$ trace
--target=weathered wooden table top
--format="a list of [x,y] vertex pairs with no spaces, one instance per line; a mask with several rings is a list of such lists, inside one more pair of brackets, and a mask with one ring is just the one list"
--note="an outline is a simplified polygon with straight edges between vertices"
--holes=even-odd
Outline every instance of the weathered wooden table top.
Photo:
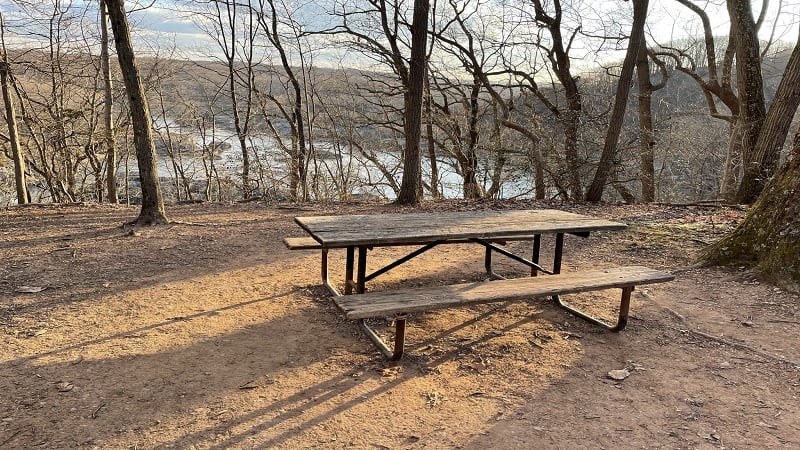
[[576,233],[606,230],[620,230],[626,228],[625,224],[589,216],[557,210],[534,210],[450,212],[332,216],[318,216],[296,217],[295,222],[326,248],[338,248],[350,246],[395,245],[406,243],[423,243],[441,240],[526,236],[545,233]]

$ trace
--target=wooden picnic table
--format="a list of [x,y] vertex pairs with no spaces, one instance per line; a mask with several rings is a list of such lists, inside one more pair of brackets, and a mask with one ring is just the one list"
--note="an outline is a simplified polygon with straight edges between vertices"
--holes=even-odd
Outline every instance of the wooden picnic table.
[[[295,222],[307,232],[316,243],[300,238],[285,242],[289,248],[300,249],[319,248],[322,253],[321,271],[323,283],[334,296],[334,301],[349,318],[358,319],[360,327],[382,352],[393,359],[402,357],[406,314],[395,315],[396,334],[394,350],[390,349],[363,319],[377,316],[384,312],[421,311],[463,304],[506,300],[520,300],[549,292],[558,305],[578,316],[615,331],[621,330],[626,324],[631,292],[635,285],[667,281],[673,277],[669,274],[638,266],[616,271],[596,271],[586,275],[576,274],[548,281],[549,287],[542,289],[542,282],[534,285],[511,281],[501,285],[505,293],[498,295],[479,286],[460,285],[452,288],[404,290],[387,293],[365,293],[367,282],[441,244],[460,243],[477,243],[485,249],[484,259],[486,271],[493,280],[504,278],[492,271],[492,254],[497,253],[529,267],[531,276],[537,276],[540,272],[551,275],[560,274],[563,255],[564,234],[587,237],[591,232],[626,229],[625,224],[591,216],[550,209],[532,210],[479,211],[296,217]],[[558,294],[610,288],[623,288],[618,324],[612,326],[572,308],[559,300]],[[391,263],[367,274],[367,253],[374,248],[387,246],[421,246],[415,250]],[[330,249],[346,249],[344,295],[330,283],[328,272],[328,254]],[[554,252],[552,268],[548,269],[539,264],[542,234],[555,234]],[[528,240],[533,242],[530,260],[500,246],[512,240]],[[371,307],[380,303],[385,306]]]
[[296,223],[310,234],[324,248],[339,248],[351,246],[377,246],[418,244],[444,240],[448,241],[475,238],[498,238],[528,237],[545,233],[569,233],[578,234],[604,230],[620,230],[626,228],[625,224],[589,216],[557,210],[533,210],[449,212],[336,216],[312,216],[295,218]]
[[[346,248],[345,295],[365,292],[365,283],[379,276],[440,244],[474,242],[485,247],[485,265],[487,273],[498,279],[492,268],[492,252],[499,253],[530,267],[534,277],[538,272],[559,273],[563,254],[563,239],[565,233],[586,237],[591,232],[605,230],[620,230],[626,228],[625,224],[585,215],[550,209],[536,210],[521,210],[452,212],[296,217],[294,221],[319,243],[322,253],[322,277],[324,285],[335,295],[342,295],[330,282],[328,275],[328,249]],[[406,246],[423,245],[420,249],[370,274],[366,274],[367,251],[371,248],[385,246]],[[552,271],[545,269],[538,264],[541,245],[541,234],[554,233],[556,238]],[[528,260],[495,245],[510,240],[533,240],[532,257]],[[358,267],[354,278],[355,250],[358,249]]]

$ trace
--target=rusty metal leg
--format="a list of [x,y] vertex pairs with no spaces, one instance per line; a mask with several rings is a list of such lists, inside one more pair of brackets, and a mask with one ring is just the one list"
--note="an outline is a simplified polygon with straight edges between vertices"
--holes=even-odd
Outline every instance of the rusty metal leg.
[[595,318],[579,310],[573,308],[563,303],[557,295],[553,297],[557,304],[559,306],[576,316],[614,332],[619,332],[625,328],[628,320],[631,294],[634,289],[634,286],[622,287],[622,294],[620,304],[618,321],[615,325],[611,325],[605,322]]
[[394,361],[401,359],[404,353],[405,329],[406,319],[406,315],[398,315],[395,319],[395,340],[394,349],[390,348],[366,322],[364,318],[358,321],[359,326],[362,331],[382,353],[387,358]]
[[333,296],[340,296],[341,294],[332,284],[329,279],[328,266],[328,249],[322,249],[321,254],[321,273],[322,281],[325,287],[331,292]]
[[[564,233],[556,233],[556,239],[554,252],[553,267],[552,274],[559,274],[561,270],[563,251]],[[555,302],[563,306],[560,299],[558,295],[555,295],[551,297]]]
[[486,248],[485,246],[485,253],[484,264],[486,272],[491,278],[494,274],[492,267],[492,252],[491,248],[487,246]]
[[353,293],[353,285],[354,287],[353,279],[354,257],[355,250],[353,246],[348,246],[346,249],[346,257],[345,280],[345,290],[344,294],[349,295]]
[[626,327],[628,319],[629,313],[631,294],[634,289],[634,286],[622,288],[622,298],[621,298],[618,322],[615,326],[611,327],[611,331],[618,332],[622,330]]
[[400,360],[403,356],[404,350],[405,333],[406,317],[405,315],[400,315],[395,318],[395,339],[394,350],[392,355],[390,359],[394,361]]
[[356,294],[363,294],[365,291],[365,283],[367,260],[367,247],[359,246],[358,251],[358,260],[356,280]]
[[559,274],[561,269],[563,252],[564,233],[557,233],[556,236],[553,265],[553,274]]
[[[536,234],[534,237],[533,244],[531,261],[536,264],[539,264],[541,245],[541,234]],[[537,268],[532,266],[531,269],[531,277],[537,276],[538,272]]]

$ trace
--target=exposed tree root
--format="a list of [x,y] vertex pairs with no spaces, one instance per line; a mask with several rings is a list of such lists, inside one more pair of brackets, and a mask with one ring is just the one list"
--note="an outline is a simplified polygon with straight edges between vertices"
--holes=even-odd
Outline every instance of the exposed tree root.
[[685,331],[694,335],[700,337],[742,350],[748,351],[764,358],[790,365],[796,367],[800,367],[800,363],[788,359],[784,357],[767,352],[747,345],[742,343],[721,337],[715,336],[697,329],[682,315],[671,308],[660,303],[656,299],[645,292],[640,292],[640,294],[645,296],[654,303],[668,312],[680,322],[685,327],[680,330]]

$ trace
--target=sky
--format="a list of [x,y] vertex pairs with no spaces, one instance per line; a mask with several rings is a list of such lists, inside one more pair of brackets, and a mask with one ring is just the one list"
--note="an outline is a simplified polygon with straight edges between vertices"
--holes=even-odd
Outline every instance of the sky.
[[[171,56],[194,59],[207,59],[219,50],[207,33],[197,26],[198,16],[191,14],[185,6],[187,0],[128,0],[125,5],[131,13],[130,18],[133,30],[135,48],[142,53],[158,52],[162,56]],[[673,0],[651,0],[648,24],[648,31],[656,42],[665,43],[673,38],[700,34],[702,29],[694,14]],[[771,0],[769,4],[768,17],[772,23],[780,6],[782,10],[779,19],[780,26],[776,34],[777,38],[791,42],[797,40],[800,0],[784,0],[782,7],[780,0]],[[723,0],[694,1],[709,13],[716,36],[728,33],[728,24]],[[583,0],[586,6],[594,9],[596,14],[605,22],[613,21],[615,13],[630,11],[631,3],[618,0],[607,0],[601,1]],[[7,25],[6,40],[12,44],[28,40],[14,35],[14,24],[18,24],[23,15],[15,8],[14,0],[0,0],[0,9]],[[76,10],[88,9],[90,18],[96,17],[97,0],[38,0],[30,3],[37,4],[43,11],[52,10],[54,4],[69,5]],[[761,39],[769,38],[772,27],[763,27]],[[304,3],[307,8],[326,0],[316,2],[312,0]],[[315,20],[320,20],[319,6],[315,6]],[[150,8],[141,8],[141,4],[151,4]],[[616,57],[613,51],[608,53],[612,57]],[[29,25],[22,25],[26,29],[31,29]],[[303,19],[307,18],[309,14],[305,12]],[[622,33],[628,32],[623,28]]]

